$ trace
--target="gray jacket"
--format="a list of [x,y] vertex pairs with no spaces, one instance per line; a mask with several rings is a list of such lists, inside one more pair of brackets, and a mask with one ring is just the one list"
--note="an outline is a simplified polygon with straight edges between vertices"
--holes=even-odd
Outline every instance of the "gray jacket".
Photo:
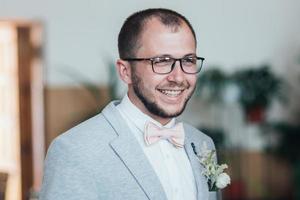
[[[44,178],[40,195],[40,200],[167,200],[165,193],[159,180],[138,142],[121,116],[114,106],[120,102],[114,101],[107,105],[101,113],[69,130],[55,139],[49,147],[45,162]],[[194,142],[197,152],[200,148],[200,144],[204,141],[208,142],[208,148],[214,149],[214,144],[210,138],[191,126],[184,124],[184,127],[186,135],[184,147],[190,160],[197,186],[197,195],[199,200],[216,200],[217,193],[213,192],[209,192],[206,180],[202,174],[202,167],[196,157],[190,144]]]

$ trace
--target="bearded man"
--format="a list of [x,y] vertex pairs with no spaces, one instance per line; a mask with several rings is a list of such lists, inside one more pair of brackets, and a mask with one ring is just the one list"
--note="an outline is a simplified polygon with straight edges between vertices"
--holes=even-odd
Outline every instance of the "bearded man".
[[121,79],[128,87],[127,93],[121,101],[113,101],[104,108],[101,113],[71,129],[54,140],[50,146],[45,163],[45,171],[40,200],[69,200],[73,199],[88,200],[185,200],[214,200],[218,197],[216,192],[209,192],[207,181],[202,172],[203,168],[195,155],[205,141],[209,149],[214,149],[214,144],[210,138],[193,127],[176,119],[184,110],[195,89],[197,76],[201,69],[204,58],[196,56],[196,35],[189,21],[184,16],[174,11],[162,8],[157,9],[149,9],[137,12],[128,17],[121,28],[118,39],[119,58],[116,62],[116,69]]

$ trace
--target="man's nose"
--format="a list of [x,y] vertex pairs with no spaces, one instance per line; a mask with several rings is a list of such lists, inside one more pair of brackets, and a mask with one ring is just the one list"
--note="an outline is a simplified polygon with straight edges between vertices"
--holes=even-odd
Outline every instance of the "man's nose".
[[171,81],[180,83],[183,82],[184,78],[184,72],[183,72],[181,67],[180,64],[180,60],[176,60],[174,64],[172,65],[174,65],[172,71],[171,71],[169,75],[168,73],[168,80]]

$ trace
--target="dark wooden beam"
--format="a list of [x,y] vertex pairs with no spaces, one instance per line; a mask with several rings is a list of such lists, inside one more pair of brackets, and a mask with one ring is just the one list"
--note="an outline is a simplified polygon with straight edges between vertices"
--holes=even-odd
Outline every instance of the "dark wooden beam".
[[33,171],[32,142],[32,116],[31,93],[32,95],[31,86],[31,69],[32,49],[30,41],[30,27],[26,26],[21,26],[17,28],[18,38],[17,36],[18,46],[18,69],[19,91],[19,98],[20,120],[20,128],[21,162],[21,172],[22,194],[22,199],[24,200],[28,199],[33,183]]

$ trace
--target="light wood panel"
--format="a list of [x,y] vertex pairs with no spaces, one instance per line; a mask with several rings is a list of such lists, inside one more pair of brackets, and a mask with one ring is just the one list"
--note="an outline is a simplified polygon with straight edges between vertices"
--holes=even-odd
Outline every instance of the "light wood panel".
[[86,89],[83,87],[49,87],[45,89],[45,102],[46,110],[45,114],[46,118],[46,146],[48,147],[52,140],[60,134],[79,123],[88,118],[100,112],[103,107],[110,99],[109,94],[108,88],[104,87],[99,87],[98,92],[99,90],[100,97],[97,99]]

